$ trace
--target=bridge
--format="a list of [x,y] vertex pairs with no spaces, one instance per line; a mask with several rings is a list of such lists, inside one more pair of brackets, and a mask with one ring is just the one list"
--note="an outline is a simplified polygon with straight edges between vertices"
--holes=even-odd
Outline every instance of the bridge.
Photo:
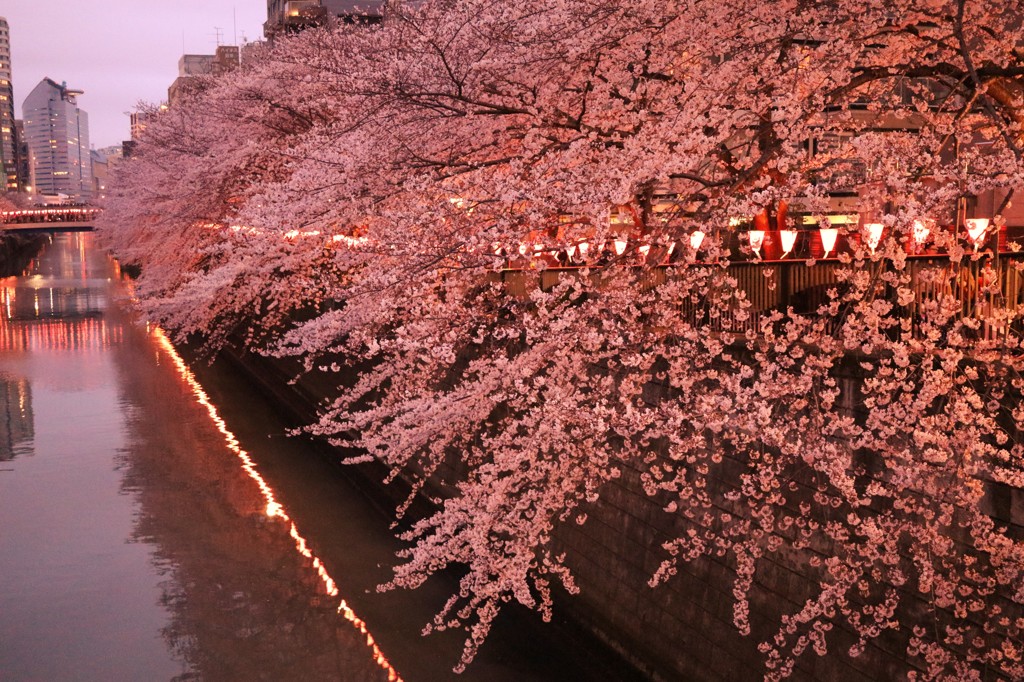
[[101,209],[84,205],[62,205],[21,210],[5,211],[0,211],[0,232],[55,231],[86,231],[93,230],[96,217],[101,213]]

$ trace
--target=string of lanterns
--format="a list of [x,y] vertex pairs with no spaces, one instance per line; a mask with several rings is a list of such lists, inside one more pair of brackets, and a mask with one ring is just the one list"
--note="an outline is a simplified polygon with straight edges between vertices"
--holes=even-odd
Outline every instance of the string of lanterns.
[[[540,264],[549,267],[577,267],[587,265],[598,265],[629,256],[630,238],[616,236],[604,241],[582,240],[563,247],[552,247],[542,242],[520,242],[508,261],[508,269],[535,268]],[[650,265],[666,264],[679,261],[685,250],[685,258],[695,261],[706,237],[705,231],[698,229],[676,240],[658,240],[637,244],[635,251],[638,261]],[[769,260],[782,260],[794,254],[799,235],[816,231],[820,237],[821,253],[816,259],[835,257],[842,230],[827,224],[815,230],[782,229],[777,231],[777,255]],[[859,238],[873,256],[877,253],[886,229],[884,223],[872,222],[863,224],[860,230],[847,229],[846,234]],[[976,253],[983,246],[992,222],[986,218],[967,218],[963,223],[968,241]],[[916,220],[912,226],[910,236],[910,247],[913,253],[920,253],[936,228],[933,220]],[[769,230],[752,229],[745,232],[746,243],[757,260],[764,260]],[[494,244],[492,250],[495,255],[509,257],[509,252],[499,244]],[[688,250],[678,248],[687,244]]]

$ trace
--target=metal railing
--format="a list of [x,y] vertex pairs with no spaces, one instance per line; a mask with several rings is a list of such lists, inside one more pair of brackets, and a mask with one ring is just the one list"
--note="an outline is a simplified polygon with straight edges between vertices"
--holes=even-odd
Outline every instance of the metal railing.
[[[708,273],[710,284],[724,292],[740,292],[749,305],[741,306],[735,295],[693,299],[685,296],[679,303],[690,323],[713,332],[734,333],[758,332],[769,315],[777,311],[819,317],[821,308],[831,302],[830,290],[840,298],[849,286],[842,271],[867,270],[873,282],[862,298],[889,300],[893,305],[893,315],[909,321],[905,328],[913,338],[923,338],[932,326],[965,320],[977,339],[995,340],[1009,333],[1024,333],[1024,253],[988,253],[976,259],[967,256],[959,264],[940,254],[908,257],[903,273],[904,287],[893,287],[880,275],[893,264],[885,260],[844,263],[835,259],[818,261],[811,265],[802,260],[734,261],[724,267],[699,263],[651,266],[603,266],[632,268],[639,275],[641,288],[657,287],[687,268],[715,268]],[[540,269],[505,269],[498,276],[510,296],[525,297],[536,286],[549,291],[564,277],[579,277],[584,268],[559,266]],[[833,330],[841,323],[842,313],[826,321]],[[601,278],[602,266],[586,269],[592,278]],[[912,295],[900,295],[899,288],[908,289]]]
[[102,211],[98,208],[87,206],[56,206],[50,207],[0,212],[0,230],[7,230],[51,228],[58,229],[62,226],[87,226],[92,224]]

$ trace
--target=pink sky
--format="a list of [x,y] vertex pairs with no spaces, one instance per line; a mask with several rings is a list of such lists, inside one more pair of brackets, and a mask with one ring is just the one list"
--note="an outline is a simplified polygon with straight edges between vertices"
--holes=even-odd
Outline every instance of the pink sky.
[[91,143],[98,149],[129,138],[128,113],[138,101],[158,102],[166,99],[166,90],[177,75],[177,63],[183,44],[186,52],[211,54],[216,48],[215,27],[222,28],[222,44],[232,44],[235,24],[239,41],[260,39],[266,14],[266,0],[0,0],[0,13],[10,24],[14,92],[17,117],[22,117],[21,106],[26,96],[45,76],[86,92],[77,102],[89,114]]

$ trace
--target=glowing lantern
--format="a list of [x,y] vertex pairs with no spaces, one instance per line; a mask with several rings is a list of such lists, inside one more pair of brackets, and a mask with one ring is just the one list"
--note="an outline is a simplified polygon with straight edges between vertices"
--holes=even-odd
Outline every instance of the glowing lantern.
[[765,233],[763,230],[753,230],[748,233],[750,246],[759,259],[761,256],[760,251],[763,245]]
[[585,259],[589,250],[589,245],[587,242],[583,242],[578,245],[579,260],[582,261]]
[[824,251],[824,258],[828,257],[835,247],[838,235],[838,228],[822,228],[819,230]]
[[919,248],[924,245],[931,229],[929,225],[926,221],[919,220],[915,220],[912,229],[912,235],[913,243]]
[[617,239],[613,241],[613,247],[616,255],[621,256],[624,252],[627,246],[627,241],[622,239]]
[[983,241],[990,223],[989,219],[981,218],[974,218],[972,219],[966,219],[965,222],[968,234],[976,252]]
[[881,240],[884,229],[884,225],[880,223],[870,223],[863,225],[866,233],[866,242],[872,254],[874,254]]
[[575,260],[577,251],[577,245],[571,245],[566,250],[568,258],[571,261]]
[[705,233],[701,230],[697,230],[690,235],[690,245],[694,251],[698,251],[703,242],[705,237]]
[[646,259],[651,249],[650,245],[644,245],[638,247],[638,251],[643,259]]
[[796,230],[781,230],[780,233],[781,244],[783,252],[783,257],[787,256],[794,248],[796,239],[798,234]]

